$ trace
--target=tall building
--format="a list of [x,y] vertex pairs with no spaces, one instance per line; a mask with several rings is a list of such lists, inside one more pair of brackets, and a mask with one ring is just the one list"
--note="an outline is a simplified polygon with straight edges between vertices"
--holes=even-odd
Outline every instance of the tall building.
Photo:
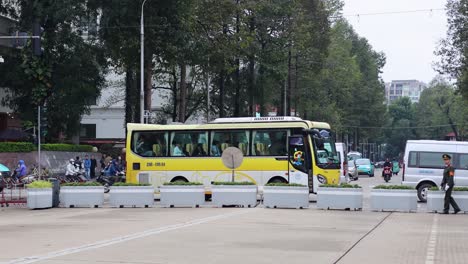
[[388,104],[401,97],[409,97],[413,103],[418,102],[422,91],[426,88],[426,84],[422,82],[415,80],[394,80],[390,83],[386,83],[385,88],[385,93],[387,105]]

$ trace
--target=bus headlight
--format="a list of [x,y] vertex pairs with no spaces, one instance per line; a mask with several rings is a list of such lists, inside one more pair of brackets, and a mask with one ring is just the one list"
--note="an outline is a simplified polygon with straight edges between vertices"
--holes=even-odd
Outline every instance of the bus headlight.
[[326,178],[324,176],[320,175],[317,176],[318,181],[322,184],[326,184],[327,182]]

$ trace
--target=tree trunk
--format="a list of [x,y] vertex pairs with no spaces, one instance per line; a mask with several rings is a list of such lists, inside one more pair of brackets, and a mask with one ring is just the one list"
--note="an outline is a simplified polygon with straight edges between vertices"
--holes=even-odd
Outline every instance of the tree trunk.
[[287,78],[286,95],[286,106],[285,104],[286,110],[286,116],[290,116],[291,114],[291,103],[292,77],[291,79],[292,71],[292,54],[291,47],[290,45],[288,52],[288,71]]
[[187,105],[187,90],[186,77],[187,65],[185,64],[181,64],[180,67],[180,75],[181,73],[180,80],[180,91],[179,106],[178,117],[178,121],[183,123],[185,122],[185,118]]
[[[139,123],[139,115],[137,109],[139,109],[139,98],[138,82],[135,77],[135,72],[130,68],[132,67],[127,67],[125,73],[125,123]],[[125,124],[124,125],[126,128]]]
[[[253,49],[251,48],[252,52],[249,56],[249,87],[248,85],[249,92],[248,90],[249,98],[249,116],[255,116],[256,110],[255,93],[256,95],[255,78],[255,57]],[[253,17],[250,21],[249,29],[251,33],[252,34],[255,30],[255,18]]]
[[149,54],[149,56],[145,58],[144,65],[145,76],[144,93],[144,109],[147,110],[151,111],[152,107],[152,54]]
[[224,81],[225,77],[225,71],[223,68],[220,72],[219,81],[219,97],[220,95],[219,102],[219,117],[223,117],[225,116],[224,107],[224,103],[225,85]]
[[[241,112],[240,105],[240,88],[241,90],[240,83],[240,62],[239,55],[238,55],[235,61],[236,67],[235,76],[236,82],[234,100],[234,117],[239,117]],[[238,44],[239,46],[239,36],[238,36],[240,32],[240,19],[239,8],[237,8],[236,13],[236,29]],[[239,6],[239,0],[236,1],[237,6]]]
[[172,75],[173,77],[172,93],[173,97],[172,96],[173,102],[172,121],[175,122],[176,122],[177,118],[177,114],[178,102],[179,102],[178,98],[178,94],[177,83],[178,79],[176,69],[176,67],[173,67]]
[[293,94],[294,102],[294,116],[298,116],[298,102],[299,98],[298,77],[299,74],[298,69],[298,61],[299,57],[296,53],[295,60],[295,67],[294,86],[294,90]]

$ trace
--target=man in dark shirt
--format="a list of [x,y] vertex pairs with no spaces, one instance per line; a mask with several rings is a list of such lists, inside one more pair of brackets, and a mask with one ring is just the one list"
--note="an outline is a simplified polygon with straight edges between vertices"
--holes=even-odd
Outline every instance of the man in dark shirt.
[[444,210],[441,214],[448,214],[450,204],[454,209],[454,214],[457,214],[460,210],[460,209],[455,201],[451,195],[454,187],[454,179],[455,169],[452,167],[451,162],[451,156],[447,154],[443,154],[442,157],[444,161],[445,165],[442,182],[441,183],[442,190],[445,190],[444,206]]
[[95,172],[97,165],[97,161],[94,156],[95,155],[91,155],[91,163],[90,174],[91,178],[95,178]]

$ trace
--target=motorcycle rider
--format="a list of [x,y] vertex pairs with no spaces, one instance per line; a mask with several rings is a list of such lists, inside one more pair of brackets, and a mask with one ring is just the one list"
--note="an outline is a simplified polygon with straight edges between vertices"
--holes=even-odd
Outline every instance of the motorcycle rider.
[[74,159],[70,159],[69,162],[69,163],[66,168],[66,172],[65,175],[68,176],[72,176],[76,174],[76,173],[80,170],[76,168],[74,163]]
[[27,172],[27,168],[25,164],[24,160],[19,160],[17,168],[15,170],[14,175],[19,179],[20,179],[25,176],[26,176]]
[[391,171],[392,165],[393,167],[392,163],[391,163],[389,158],[386,158],[385,162],[383,166],[384,170],[383,168],[382,174],[382,178],[384,176],[384,172],[386,167],[388,167]]

